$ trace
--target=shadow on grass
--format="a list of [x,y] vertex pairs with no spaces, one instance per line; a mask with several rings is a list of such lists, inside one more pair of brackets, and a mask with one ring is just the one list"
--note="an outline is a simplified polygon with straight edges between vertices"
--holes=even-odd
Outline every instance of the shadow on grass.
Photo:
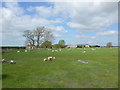
[[9,77],[9,75],[3,74],[4,75],[0,75],[0,79],[7,79],[5,78]]

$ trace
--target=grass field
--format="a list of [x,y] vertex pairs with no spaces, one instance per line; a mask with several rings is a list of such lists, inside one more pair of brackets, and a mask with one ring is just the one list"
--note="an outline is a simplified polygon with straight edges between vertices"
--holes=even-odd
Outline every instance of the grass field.
[[[52,52],[46,49],[33,50],[29,52],[25,52],[22,50],[18,53],[15,51],[4,53],[2,58],[5,58],[5,60],[9,60],[12,59],[16,61],[18,63],[14,64],[3,64],[3,68],[2,83],[3,88],[117,88],[118,86],[118,49],[116,48],[96,48],[96,50],[92,50],[89,48],[85,48],[86,54],[81,52],[85,50],[82,48],[76,48],[74,49],[62,49],[62,51],[56,53],[52,53]],[[53,61],[48,61],[44,62],[43,59],[48,56],[54,56],[57,58]],[[79,59],[90,62],[88,64],[84,64],[77,61]]]

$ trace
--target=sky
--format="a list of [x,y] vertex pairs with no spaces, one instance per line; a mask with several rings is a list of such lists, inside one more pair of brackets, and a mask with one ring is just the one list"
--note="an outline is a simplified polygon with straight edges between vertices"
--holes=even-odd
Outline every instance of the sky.
[[116,2],[3,2],[1,7],[0,10],[2,10],[2,18],[0,18],[1,21],[2,19],[2,22],[0,22],[0,25],[2,25],[2,31],[0,34],[0,38],[2,38],[2,45],[5,46],[9,46],[13,45],[14,46],[21,46],[25,45],[25,39],[22,35],[24,30],[33,30],[37,27],[40,26],[44,26],[50,28],[54,35],[55,39],[52,44],[57,44],[59,40],[64,39],[67,45],[85,44],[96,45],[105,46],[107,42],[112,42],[113,45],[118,45],[118,3]]

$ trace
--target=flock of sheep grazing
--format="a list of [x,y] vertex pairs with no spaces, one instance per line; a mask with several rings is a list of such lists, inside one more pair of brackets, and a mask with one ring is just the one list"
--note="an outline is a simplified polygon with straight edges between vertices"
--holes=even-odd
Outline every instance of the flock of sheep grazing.
[[58,52],[62,50],[60,49],[56,50],[48,49],[49,50],[52,52]]
[[51,61],[55,59],[55,57],[50,56],[46,58],[45,57],[43,61]]
[[[51,56],[48,57],[43,59],[43,61],[50,61],[55,60],[55,57]],[[54,52],[58,52],[62,50],[60,49],[56,50],[48,49],[50,51],[56,53]]]
[[[45,58],[44,57],[43,61],[50,61],[55,60],[55,57],[51,56],[49,56]],[[16,62],[12,60],[8,61],[7,61],[3,59],[2,58],[2,62],[1,60],[0,62],[3,63],[16,64]],[[62,50],[61,49],[55,50],[51,49],[47,49],[50,51],[56,53],[54,52],[58,52]],[[84,51],[82,51],[82,53],[86,53],[86,49],[84,47]],[[91,50],[95,50],[97,49],[91,48]],[[18,49],[17,53],[21,52],[19,51]],[[28,52],[28,50],[23,51],[26,52]]]

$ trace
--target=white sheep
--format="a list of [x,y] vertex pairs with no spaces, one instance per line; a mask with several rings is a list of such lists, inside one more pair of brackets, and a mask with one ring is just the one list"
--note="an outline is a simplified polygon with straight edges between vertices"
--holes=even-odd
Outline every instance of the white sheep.
[[52,58],[55,59],[55,57]]
[[46,57],[45,59],[44,57],[44,61],[47,61]]
[[92,48],[91,50],[96,50]]
[[58,50],[61,51],[61,49]]
[[21,51],[16,51],[19,52]]
[[51,51],[54,52],[54,50]]
[[10,64],[16,64],[16,62],[12,60],[11,59]]
[[85,51],[81,52],[83,53],[87,52]]
[[53,50],[56,52],[58,52],[58,50]]
[[52,58],[54,57],[50,56],[49,55],[48,60],[52,60]]
[[27,52],[27,50],[24,51]]

